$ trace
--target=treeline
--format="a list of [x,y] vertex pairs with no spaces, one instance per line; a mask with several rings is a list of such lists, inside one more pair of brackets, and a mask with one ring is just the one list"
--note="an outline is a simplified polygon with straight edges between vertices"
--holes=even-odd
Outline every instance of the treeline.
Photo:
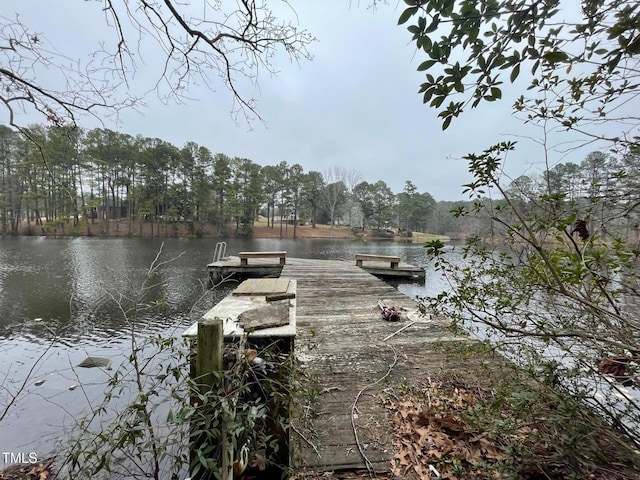
[[39,232],[38,227],[62,229],[64,233],[108,233],[114,222],[133,235],[144,224],[151,224],[151,234],[159,232],[156,226],[183,223],[189,233],[196,235],[203,234],[205,225],[213,224],[218,236],[251,236],[256,219],[262,214],[272,227],[287,222],[296,226],[301,222],[313,224],[319,223],[385,230],[394,226],[404,232],[428,230],[437,205],[430,194],[421,192],[408,180],[403,191],[395,194],[382,179],[374,183],[363,182],[359,172],[335,167],[323,173],[316,171],[305,172],[299,164],[258,165],[251,160],[213,153],[206,147],[188,141],[181,149],[161,139],[130,135],[106,129],[85,130],[73,128],[33,125],[23,134],[0,125],[0,222],[3,233]]
[[[504,197],[494,202],[484,212],[492,212],[493,224],[480,218],[478,235],[485,238],[492,235],[503,236],[508,230],[513,235],[526,224],[534,231],[546,232],[549,225],[560,225],[567,233],[584,240],[597,233],[599,238],[618,239],[640,243],[640,154],[636,151],[621,155],[612,155],[597,151],[588,154],[580,164],[571,162],[558,164],[539,175],[523,175],[513,180],[504,191]],[[547,234],[543,241],[553,241],[553,235]],[[480,202],[489,202],[485,198]],[[557,235],[563,234],[558,230]]]
[[[413,231],[434,233],[462,239],[472,236],[486,237],[503,234],[488,215],[455,215],[466,210],[487,211],[478,207],[478,203],[491,203],[508,224],[509,203],[503,198],[466,201],[435,201],[429,193],[420,193],[411,181],[407,181],[402,192],[394,193],[384,181],[365,182],[358,171],[335,167],[323,172],[306,171],[298,164],[259,165],[251,160],[212,152],[206,147],[188,141],[181,149],[161,139],[134,136],[105,129],[82,130],[77,128],[33,126],[22,134],[0,124],[0,225],[3,234],[40,233],[53,228],[68,234],[100,234],[109,232],[114,225],[130,234],[142,234],[142,225],[148,225],[152,235],[161,233],[159,228],[179,224],[191,235],[204,235],[207,227],[213,225],[218,236],[250,237],[259,214],[274,228],[285,223],[293,224],[293,233],[299,223],[340,225],[378,229],[382,235],[392,228],[407,236]],[[523,211],[533,213],[539,204],[550,197],[559,202],[573,202],[576,218],[588,218],[590,231],[604,223],[604,216],[617,212],[621,233],[638,233],[637,207],[640,202],[640,158],[636,153],[618,157],[592,151],[580,164],[568,163],[558,164],[540,176],[519,176],[506,188],[506,196]]]

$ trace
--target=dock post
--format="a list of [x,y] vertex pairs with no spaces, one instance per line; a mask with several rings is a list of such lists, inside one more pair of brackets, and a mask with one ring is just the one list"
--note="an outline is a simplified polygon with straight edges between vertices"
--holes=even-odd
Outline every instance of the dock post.
[[[224,338],[223,327],[223,320],[217,317],[209,320],[201,320],[198,324],[197,342],[195,364],[195,380],[200,394],[204,395],[216,387],[218,381],[214,372],[221,372],[223,368],[223,342]],[[223,453],[221,461],[222,480],[233,479],[232,460],[233,452],[230,456],[224,447],[228,441],[223,421],[220,434],[222,441]],[[210,443],[206,434],[199,435],[192,435],[191,439],[190,470],[194,472],[194,463],[199,461],[193,450],[200,443]],[[191,480],[200,480],[207,477],[209,473],[202,467],[191,475]],[[203,416],[216,414],[209,410],[209,405],[200,405]],[[203,445],[207,451],[216,450],[207,445]],[[200,421],[204,426],[208,422]]]
[[196,376],[201,393],[206,393],[214,384],[214,377],[213,372],[218,371],[222,371],[223,335],[223,320],[217,317],[215,319],[200,321],[198,325],[196,362]]

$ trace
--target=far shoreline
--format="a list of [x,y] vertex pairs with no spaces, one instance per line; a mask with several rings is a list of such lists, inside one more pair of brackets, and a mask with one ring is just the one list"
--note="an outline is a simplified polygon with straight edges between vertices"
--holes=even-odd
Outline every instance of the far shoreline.
[[3,232],[2,236],[24,236],[60,238],[131,238],[150,239],[157,238],[216,239],[222,240],[239,239],[328,240],[374,241],[389,241],[407,243],[422,243],[433,240],[450,241],[448,236],[419,233],[408,236],[397,235],[394,230],[356,229],[346,226],[332,226],[323,224],[309,225],[299,225],[295,228],[290,224],[267,225],[266,221],[256,221],[251,230],[251,235],[219,235],[216,226],[210,223],[160,222],[130,222],[126,220],[111,220],[107,223],[88,223],[82,222],[77,226],[62,223],[37,225],[33,222],[21,222],[16,233]]

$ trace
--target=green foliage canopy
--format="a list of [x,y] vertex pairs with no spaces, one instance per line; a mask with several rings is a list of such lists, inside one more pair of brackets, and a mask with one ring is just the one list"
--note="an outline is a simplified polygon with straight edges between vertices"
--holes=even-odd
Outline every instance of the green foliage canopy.
[[620,135],[609,135],[598,128],[603,122],[622,121],[620,109],[637,96],[640,87],[637,55],[640,51],[640,7],[637,2],[621,0],[546,1],[538,0],[404,0],[408,6],[400,16],[399,23],[407,25],[417,48],[425,53],[427,58],[417,68],[428,73],[419,90],[425,104],[438,109],[444,130],[467,108],[502,99],[506,82],[525,81],[526,94],[515,99],[514,110],[524,113],[527,121],[552,121],[567,130],[576,130],[595,139],[605,139],[628,146],[638,141],[637,134],[630,133],[637,127],[637,117],[633,111],[626,119],[626,126]]
[[[462,187],[475,204],[456,207],[455,216],[491,219],[491,231],[479,233],[457,254],[441,244],[428,245],[428,252],[450,281],[452,290],[424,299],[425,306],[453,320],[454,325],[476,332],[537,379],[541,388],[566,393],[592,407],[636,445],[640,444],[640,406],[638,402],[640,347],[637,318],[640,278],[637,273],[639,255],[637,170],[640,120],[636,104],[640,87],[640,3],[621,0],[407,0],[398,24],[406,25],[416,46],[427,58],[417,67],[427,75],[419,90],[424,103],[437,110],[445,130],[464,112],[513,95],[514,117],[542,128],[539,156],[530,160],[544,166],[540,176],[521,176],[507,186],[503,161],[517,145],[510,139],[465,156],[473,180]],[[580,165],[558,163],[565,152],[554,151],[544,139],[551,131],[566,139],[580,138],[581,145],[592,143],[610,148],[608,152],[591,152]],[[578,462],[579,452],[568,452],[561,462]]]

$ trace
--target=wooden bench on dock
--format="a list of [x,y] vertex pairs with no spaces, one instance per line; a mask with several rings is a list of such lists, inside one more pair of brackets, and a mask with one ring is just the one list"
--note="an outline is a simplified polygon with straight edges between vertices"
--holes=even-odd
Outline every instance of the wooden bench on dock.
[[390,262],[391,269],[398,269],[400,260],[400,258],[396,256],[384,256],[380,255],[360,254],[356,254],[356,266],[361,267],[363,266],[363,262],[367,261]]
[[280,265],[286,265],[286,251],[274,251],[272,252],[239,252],[238,256],[241,262],[241,266],[248,266],[248,259],[267,258],[278,258]]

